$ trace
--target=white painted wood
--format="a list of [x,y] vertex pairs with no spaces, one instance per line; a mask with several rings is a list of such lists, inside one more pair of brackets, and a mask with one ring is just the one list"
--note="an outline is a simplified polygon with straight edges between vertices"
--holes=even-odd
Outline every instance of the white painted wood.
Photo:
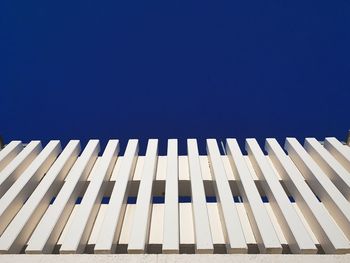
[[117,175],[111,175],[115,178],[116,182],[114,186],[104,220],[94,248],[95,253],[114,253],[116,249],[118,240],[120,235],[124,216],[127,204],[127,199],[129,191],[129,183],[133,176],[137,159],[139,146],[138,145],[138,140],[129,140],[120,168]]
[[286,239],[280,224],[277,217],[279,216],[274,213],[274,209],[272,208],[270,203],[264,203],[264,206],[268,213],[275,230],[275,231],[277,234],[279,240],[283,247],[287,245],[288,245],[288,241]]
[[19,211],[23,204],[31,194],[44,175],[48,170],[58,155],[61,151],[60,141],[50,141],[44,149],[40,153],[35,159],[13,184],[0,200],[0,234],[2,234],[4,230],[18,211]]
[[109,140],[105,150],[102,156],[95,165],[91,173],[91,177],[92,179],[85,193],[76,215],[68,231],[68,235],[65,240],[64,240],[60,249],[60,253],[70,254],[73,253],[82,253],[84,252],[96,217],[101,203],[106,186],[105,182],[110,179],[111,172],[115,164],[119,151],[119,140]]
[[257,188],[256,187],[252,176],[248,168],[244,157],[235,139],[227,139],[226,144],[226,151],[230,162],[236,176],[239,181],[238,187],[243,198],[243,202],[250,222],[252,226],[259,249],[261,253],[282,253],[282,247],[279,241],[269,216],[264,206]]
[[[107,211],[109,205],[107,204],[102,203],[100,206],[100,208],[96,217],[96,219],[94,223],[93,228],[90,235],[88,242],[88,246],[95,246],[98,238],[98,236],[102,227],[103,221],[106,215],[106,211]],[[120,158],[119,156],[117,160]]]
[[349,172],[350,172],[350,147],[344,145],[334,137],[329,137],[324,139],[324,148],[333,155],[342,166]]
[[[90,142],[78,158],[79,142],[73,141],[59,154],[61,146],[47,146],[43,150],[39,141],[33,141],[23,148],[21,143],[14,141],[0,152],[0,231],[0,253],[19,253],[23,248],[28,253],[57,253],[60,249],[65,253],[246,253],[249,246],[249,253],[256,253],[258,247],[261,253],[275,253],[288,252],[288,247],[295,253],[316,253],[316,246],[327,253],[350,253],[350,205],[349,201],[350,185],[350,148],[334,138],[326,138],[324,145],[312,138],[307,138],[303,147],[294,139],[287,139],[285,147],[289,153],[289,157],[275,139],[267,139],[265,147],[268,152],[266,157],[254,140],[247,139],[248,156],[244,156],[235,140],[228,138],[226,148],[227,156],[222,156],[214,139],[207,139],[207,155],[199,155],[196,140],[188,140],[188,156],[178,156],[176,139],[168,141],[168,156],[157,156],[156,149],[151,162],[149,156],[137,156],[138,146],[137,140],[131,140],[124,155],[117,158],[107,149],[102,157],[97,157],[99,146],[98,140]],[[152,194],[159,195],[165,193],[165,204],[152,204]],[[233,243],[230,238],[231,229],[231,238],[242,242],[244,248],[232,249]],[[127,197],[137,195],[138,190],[137,204],[127,204]],[[192,202],[178,203],[179,196],[191,196]],[[216,194],[218,203],[206,202],[206,197]],[[101,204],[102,197],[111,195],[109,204]],[[268,195],[270,203],[263,203],[260,195]],[[103,165],[103,159],[109,151],[109,161]],[[84,196],[80,204],[75,203],[78,196]],[[237,195],[241,201],[235,202],[232,195]],[[290,202],[288,196],[293,196],[295,203]],[[55,201],[50,206],[50,200],[55,196]]]
[[196,242],[196,253],[213,253],[213,244],[212,240],[207,208],[205,192],[202,178],[197,143],[196,139],[188,139],[187,142],[189,167],[191,183],[192,200],[194,225]]
[[217,199],[222,224],[228,253],[247,253],[247,246],[238,213],[235,204],[232,199],[233,197],[222,160],[220,152],[215,139],[207,139],[207,152],[209,157],[211,170],[214,181],[214,187]]
[[141,181],[142,176],[143,172],[143,169],[145,160],[145,156],[138,156],[136,163],[135,171],[134,172],[133,177],[133,181]]
[[200,155],[199,158],[200,163],[201,167],[202,177],[203,181],[212,181],[213,179],[211,173],[211,171],[209,165],[209,160],[208,156],[204,155]]
[[119,172],[121,168],[122,163],[124,162],[123,159],[124,161],[124,156],[119,156],[116,162],[115,166],[113,170],[113,172],[109,181],[111,182],[115,182],[117,178],[117,177],[119,174]]
[[219,211],[218,204],[214,202],[215,203],[207,203],[208,215],[210,226],[212,238],[214,246],[214,252],[215,250],[215,246],[222,245],[226,246],[225,236],[224,236],[222,220],[221,220]]
[[246,211],[245,207],[243,203],[236,203],[236,207],[239,215],[240,220],[244,234],[246,242],[249,245],[257,245],[257,243],[247,214]]
[[5,193],[25,170],[34,159],[38,155],[42,148],[40,141],[31,141],[5,168],[0,172],[0,199]]
[[304,225],[310,235],[311,238],[316,246],[319,246],[320,244],[311,228],[309,224],[305,218],[303,213],[301,211],[297,203],[293,202],[292,205],[296,211],[297,213]]
[[0,251],[3,253],[19,253],[26,243],[33,230],[49,205],[52,197],[57,194],[64,178],[75,161],[79,153],[80,149],[79,141],[70,141],[61,154],[53,164],[32,194],[8,226],[0,238]]
[[345,234],[349,240],[350,236],[350,204],[346,199],[317,164],[295,138],[287,138],[286,140],[285,147],[290,157],[307,180],[313,191],[320,199],[329,212]]
[[317,251],[316,247],[295,210],[292,206],[287,195],[270,165],[255,139],[246,139],[246,149],[255,170],[260,180],[267,180],[262,185],[270,201],[270,203],[277,217],[278,221],[282,228],[290,249],[294,253],[316,253]]
[[[164,211],[165,205],[161,203],[159,204],[152,204],[152,213],[150,223],[149,237],[148,242],[147,241],[149,247],[156,246],[161,248],[163,241],[163,234],[164,224],[163,226],[164,218]],[[152,253],[152,247],[150,250],[151,250]],[[156,251],[160,251],[160,249],[159,250]]]
[[[129,242],[131,230],[132,228],[133,220],[136,208],[136,204],[127,204],[126,207],[124,219],[122,223],[121,231],[120,236],[118,241],[118,245],[121,246],[127,246]],[[125,248],[125,252],[123,251],[124,253],[127,252]]]
[[158,156],[157,168],[156,173],[156,181],[165,181],[166,179],[167,172],[167,168],[168,156]]
[[27,253],[50,253],[52,252],[63,229],[74,207],[76,200],[84,186],[84,182],[87,178],[90,171],[94,164],[100,149],[99,142],[98,140],[90,140],[81,155],[74,164],[67,176],[64,184],[57,196],[54,203],[49,207],[37,226],[29,240],[28,245],[25,251]]
[[306,183],[302,175],[290,158],[285,154],[282,148],[275,139],[266,139],[265,149],[284,182],[288,190],[294,198],[299,208],[309,224],[318,241],[326,253],[342,253],[349,252],[350,245],[349,242],[324,207],[318,200]]
[[179,197],[178,190],[178,171],[179,173],[178,164],[178,143],[176,139],[169,139],[168,142],[167,165],[166,174],[165,197],[164,217],[163,240],[163,244],[162,249],[163,253],[179,253],[179,206],[178,201]]
[[150,219],[152,204],[152,195],[153,181],[155,177],[157,164],[158,152],[158,139],[150,139],[148,143],[141,180],[138,193],[135,214],[134,218],[128,246],[128,253],[144,253],[149,235]]
[[179,157],[179,180],[185,181],[189,181],[190,179],[189,171],[189,167],[188,156],[182,156],[184,155],[180,156]]
[[193,246],[194,248],[195,242],[195,238],[194,227],[192,203],[179,203],[179,211],[180,231],[180,246],[185,247],[189,246]]
[[11,141],[8,145],[4,146],[6,147],[0,151],[0,171],[2,171],[6,165],[12,161],[19,153],[23,149],[22,142],[20,141]]
[[318,165],[325,173],[331,180],[343,195],[350,201],[350,173],[314,138],[306,138],[305,140],[304,147],[309,154],[315,161]]

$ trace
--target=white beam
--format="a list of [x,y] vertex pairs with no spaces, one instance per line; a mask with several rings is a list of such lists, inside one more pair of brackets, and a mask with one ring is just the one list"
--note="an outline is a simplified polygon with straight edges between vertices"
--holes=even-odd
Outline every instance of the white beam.
[[109,179],[119,152],[119,140],[109,140],[109,141],[102,156],[95,165],[91,173],[91,181],[85,193],[76,215],[75,216],[67,232],[68,234],[64,240],[60,249],[60,253],[70,254],[73,253],[83,253],[87,244],[94,222],[100,207],[106,185],[105,182]]
[[39,153],[42,149],[40,141],[31,141],[5,168],[0,172],[0,199],[5,193],[13,184],[35,158]]
[[67,176],[64,184],[57,196],[53,204],[49,206],[49,207],[37,226],[29,240],[28,245],[25,251],[27,253],[51,253],[53,250],[64,227],[74,207],[76,200],[80,193],[83,187],[83,184],[96,160],[99,150],[99,140],[90,140],[81,155],[74,164]]
[[70,141],[61,154],[53,164],[32,194],[8,226],[0,238],[0,251],[8,253],[19,253],[26,243],[29,237],[49,205],[52,197],[57,194],[58,191],[63,182],[64,178],[75,161],[80,151],[79,141]]
[[95,253],[114,253],[116,249],[117,244],[121,231],[124,216],[127,204],[127,200],[129,189],[129,185],[131,180],[134,173],[136,163],[138,154],[138,140],[129,140],[120,168],[119,173],[114,176],[116,182],[113,189],[105,216],[97,240],[96,244],[94,249]]
[[23,205],[23,204],[28,198],[34,190],[37,185],[48,170],[57,157],[61,151],[60,141],[50,141],[44,149],[40,153],[35,159],[13,184],[0,200],[0,234],[2,234],[4,230],[13,218]]
[[274,229],[272,222],[264,206],[257,188],[246,164],[242,153],[236,140],[234,139],[227,139],[226,144],[226,151],[231,165],[238,180],[238,184],[239,190],[243,198],[243,203],[257,241],[259,249],[261,253],[282,253],[282,247]]
[[317,250],[309,234],[291,203],[277,177],[255,139],[246,139],[246,150],[256,172],[260,180],[266,180],[266,183],[262,184],[265,192],[270,200],[271,205],[283,230],[284,235],[292,252],[295,253],[316,253]]
[[222,160],[220,152],[215,139],[207,139],[207,151],[211,165],[210,166],[212,174],[214,181],[214,189],[216,194],[219,211],[220,216],[222,224],[228,253],[247,253],[247,246],[246,242],[237,210],[234,202],[233,201],[233,197]]
[[306,183],[303,176],[292,161],[284,152],[282,148],[275,139],[267,139],[266,142],[265,147],[272,162],[282,178],[288,190],[293,196],[297,204],[310,226],[317,239],[326,253],[341,253],[350,252],[350,245],[343,233],[333,220],[328,212],[322,204],[318,200]]
[[350,236],[350,207],[349,203],[346,199],[312,158],[295,138],[287,138],[286,140],[285,147],[290,157],[296,165],[306,179],[308,183],[316,194],[321,200],[324,205],[337,223],[341,228],[346,235],[349,240]]
[[11,141],[5,148],[0,151],[0,171],[2,171],[6,165],[12,161],[18,154],[23,148],[22,143],[21,141]]
[[309,154],[315,161],[318,165],[324,171],[339,190],[349,201],[350,199],[350,173],[314,138],[306,138],[305,140],[304,147]]
[[212,240],[207,208],[205,192],[201,173],[201,169],[200,165],[199,156],[196,139],[187,139],[188,154],[189,170],[191,183],[192,201],[193,214],[196,244],[196,253],[213,253],[213,244]]
[[179,199],[178,190],[178,143],[176,139],[169,139],[168,142],[167,165],[166,174],[165,197],[164,217],[163,232],[163,244],[162,249],[163,253],[179,253],[179,210],[178,197]]
[[152,195],[153,181],[155,177],[157,164],[158,152],[158,139],[149,139],[144,164],[142,174],[142,176],[137,197],[136,208],[128,246],[128,253],[144,253],[146,248],[146,242],[148,239],[150,223],[152,202]]
[[334,137],[329,137],[324,139],[324,148],[326,148],[337,160],[349,173],[350,171],[350,147],[346,145],[344,145]]

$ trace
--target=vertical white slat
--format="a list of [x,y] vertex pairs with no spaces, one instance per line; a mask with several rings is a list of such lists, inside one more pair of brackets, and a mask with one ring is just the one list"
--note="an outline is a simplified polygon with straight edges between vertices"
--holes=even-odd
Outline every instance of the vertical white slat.
[[152,213],[151,215],[150,226],[148,244],[148,253],[152,254],[153,253],[161,253],[162,251],[163,238],[164,220],[164,209],[165,205],[162,203],[156,203],[152,204]]
[[235,139],[227,139],[226,144],[226,151],[231,165],[237,177],[239,190],[243,198],[243,202],[258,245],[259,249],[261,253],[282,253],[282,247],[277,236],[269,216],[264,206],[251,174],[246,164],[245,160],[237,142]]
[[62,183],[64,178],[75,161],[79,153],[80,149],[79,141],[70,141],[61,154],[53,164],[32,194],[8,226],[0,238],[0,251],[3,253],[19,253],[26,243],[36,225],[46,210],[50,203],[52,196],[56,195]]
[[76,200],[80,193],[84,185],[84,182],[88,176],[89,173],[96,160],[99,150],[99,140],[90,140],[81,155],[74,164],[66,177],[65,182],[62,188],[59,192],[53,204],[49,206],[33,233],[28,242],[28,245],[25,251],[27,253],[50,253],[52,252],[65,225],[74,207]]
[[304,176],[314,192],[320,199],[329,212],[345,234],[349,240],[350,238],[350,204],[346,199],[317,164],[295,138],[286,138],[285,147],[290,157]]
[[248,253],[249,251],[249,246],[257,246],[257,244],[251,225],[249,221],[248,215],[246,211],[245,207],[243,203],[236,203],[237,212],[238,212],[242,227],[247,245],[248,245]]
[[196,244],[196,253],[213,253],[213,244],[212,240],[207,208],[205,192],[204,186],[202,178],[197,143],[196,139],[188,139],[187,142],[188,152],[189,170],[191,182],[192,202],[194,224]]
[[[101,229],[103,223],[104,217],[105,219],[106,212],[108,208],[108,204],[102,203],[99,210],[94,223],[93,228],[90,235],[87,246],[89,250],[90,247],[90,246],[94,247],[96,245],[97,239]],[[119,156],[117,160],[120,158]],[[113,172],[114,174],[114,170],[113,168]],[[87,252],[89,253],[91,251]]]
[[179,206],[178,201],[179,197],[178,190],[178,143],[177,139],[168,139],[167,156],[166,182],[165,187],[165,203],[164,212],[163,235],[163,244],[162,249],[163,253],[179,253]]
[[11,141],[5,148],[0,151],[0,171],[2,171],[6,165],[12,161],[18,154],[23,149],[22,142],[20,141]]
[[313,232],[320,243],[323,249],[327,253],[341,253],[348,252],[350,247],[349,242],[324,207],[318,200],[306,183],[303,176],[289,157],[284,152],[282,148],[275,139],[266,139],[265,148],[275,167],[283,179],[288,190],[293,196],[298,206],[307,220]]
[[128,253],[144,253],[146,248],[146,241],[148,240],[151,214],[152,200],[152,195],[153,181],[155,177],[157,164],[158,150],[158,139],[149,139],[144,163],[141,180],[137,197],[136,208],[128,246]]
[[208,215],[210,226],[211,232],[214,248],[214,253],[218,251],[218,253],[226,253],[227,251],[227,245],[226,247],[227,242],[224,233],[223,227],[224,227],[220,216],[220,212],[219,210],[218,203],[214,202],[210,203],[207,203]]
[[179,203],[179,210],[180,240],[180,252],[191,252],[192,254],[192,248],[196,247],[195,246],[195,238],[194,227],[192,203]]
[[278,221],[282,228],[285,237],[288,242],[288,246],[293,253],[316,253],[317,251],[316,247],[301,220],[297,214],[284,190],[266,157],[263,153],[255,139],[246,139],[246,149],[254,167],[260,180],[267,180],[262,185],[266,194],[271,201],[269,201],[277,217]]
[[212,174],[214,180],[214,184],[215,193],[217,198],[219,213],[221,220],[222,224],[228,253],[247,253],[247,246],[246,242],[239,217],[235,204],[233,201],[233,197],[222,160],[220,152],[215,139],[207,139],[207,151],[211,165],[210,166]]
[[5,168],[0,172],[0,199],[4,194],[13,184],[29,165],[39,153],[42,149],[40,141],[31,141]]
[[314,138],[306,138],[305,140],[304,147],[309,154],[321,168],[336,186],[345,197],[350,201],[350,173]]
[[105,216],[96,243],[94,250],[95,253],[114,253],[116,249],[118,240],[120,235],[124,216],[127,204],[127,199],[129,190],[130,180],[132,179],[136,164],[138,153],[139,146],[138,145],[138,140],[129,140],[120,168],[119,173],[115,176],[116,182],[113,189]]
[[91,181],[85,193],[76,215],[75,216],[72,223],[67,231],[69,233],[64,240],[60,249],[60,253],[68,254],[69,253],[82,253],[84,252],[97,214],[100,207],[106,185],[105,182],[110,179],[111,172],[115,164],[119,151],[119,140],[109,140],[109,141],[102,156],[95,165],[91,173]]
[[329,137],[324,139],[324,148],[326,148],[328,152],[330,152],[345,169],[349,172],[350,172],[350,147],[344,145],[334,137]]
[[132,227],[133,220],[136,207],[136,204],[127,204],[125,209],[125,213],[124,217],[122,221],[122,224],[118,241],[118,246],[116,252],[119,253],[127,253],[127,247],[129,242],[131,229]]
[[13,184],[0,200],[0,234],[2,234],[4,230],[13,218],[23,205],[23,204],[31,194],[37,185],[48,170],[57,157],[61,151],[60,141],[50,141],[44,149],[40,153],[36,158],[20,176]]

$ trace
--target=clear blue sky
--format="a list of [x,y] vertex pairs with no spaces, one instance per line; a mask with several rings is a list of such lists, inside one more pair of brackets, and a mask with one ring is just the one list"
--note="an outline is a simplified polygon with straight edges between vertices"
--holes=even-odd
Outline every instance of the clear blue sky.
[[203,153],[204,138],[211,137],[219,138],[236,137],[242,143],[245,137],[257,137],[261,144],[266,137],[276,137],[282,142],[287,135],[302,139],[310,135],[322,139],[326,136],[335,136],[342,140],[350,126],[350,1],[165,1],[40,1],[1,1],[0,6],[0,132],[7,142],[14,139],[28,140],[39,139],[45,142],[51,139],[61,139],[64,144],[70,139],[81,139],[84,144],[90,138],[100,138],[104,145],[109,138],[121,139],[124,146],[128,138],[140,138],[143,150],[148,137],[160,138],[161,153],[165,152],[166,138],[179,137],[181,153],[185,151],[185,138],[197,137]]

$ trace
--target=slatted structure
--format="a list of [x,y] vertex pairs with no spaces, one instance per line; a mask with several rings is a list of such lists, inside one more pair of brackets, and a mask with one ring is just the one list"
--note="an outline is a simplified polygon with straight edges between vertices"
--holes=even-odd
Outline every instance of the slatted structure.
[[18,141],[13,141],[0,151],[0,254],[135,254],[223,253],[232,254],[258,253],[265,254],[350,254],[350,148],[335,138],[326,138],[321,142],[313,138],[306,138],[303,144],[294,138],[286,138],[284,145],[272,138],[266,139],[264,147],[254,139],[246,139],[244,150],[234,138],[228,138],[224,144],[214,139],[206,139],[207,154],[200,156],[196,139],[187,139],[187,155],[178,155],[178,139],[168,139],[167,155],[158,155],[158,139],[149,139],[145,156],[139,154],[139,140],[129,140],[125,149],[121,149],[119,140],[110,140],[102,150],[98,140],[91,140],[83,147],[78,140],[73,140],[63,147],[59,141],[51,141],[45,146],[39,141],[32,141],[25,145]]

